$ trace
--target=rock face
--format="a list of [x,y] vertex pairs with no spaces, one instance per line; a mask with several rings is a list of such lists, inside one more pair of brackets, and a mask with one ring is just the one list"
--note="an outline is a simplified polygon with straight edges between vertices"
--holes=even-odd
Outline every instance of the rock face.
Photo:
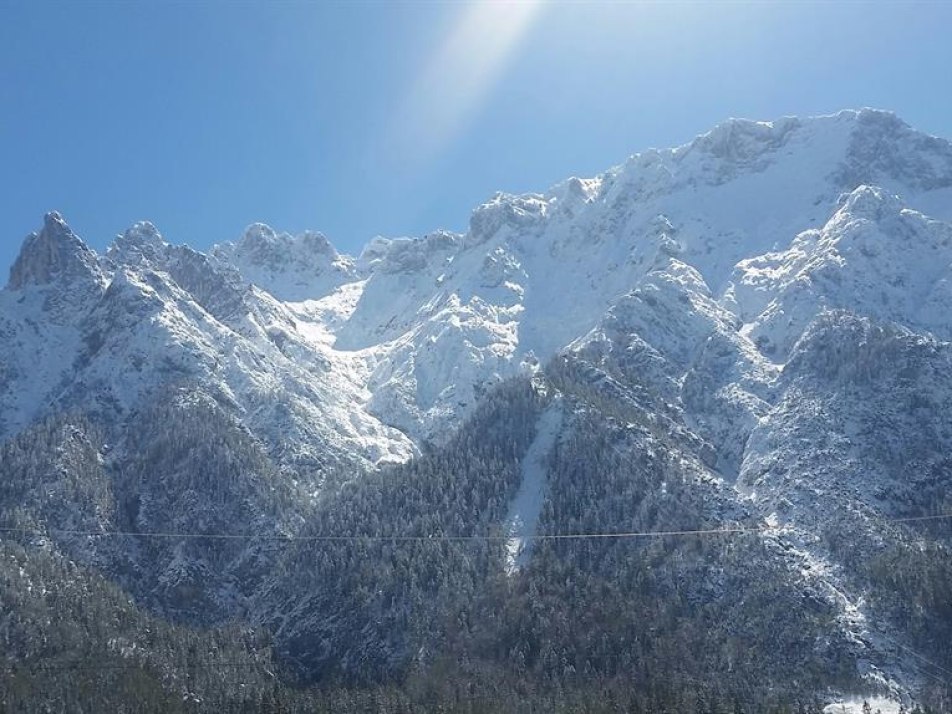
[[28,236],[18,257],[10,270],[8,289],[19,290],[32,286],[42,286],[57,282],[61,284],[80,282],[97,282],[101,277],[96,255],[73,233],[58,212],[51,212],[45,216],[43,229]]
[[[420,534],[502,528],[522,487],[519,474],[532,473],[533,529],[676,530],[731,523],[768,527],[751,551],[725,549],[723,568],[677,555],[652,587],[724,617],[740,616],[749,602],[727,591],[762,587],[740,572],[743,561],[783,596],[767,606],[803,672],[837,665],[864,685],[898,698],[921,691],[927,676],[889,643],[896,640],[952,666],[948,648],[929,639],[927,621],[952,634],[940,601],[950,556],[948,530],[909,527],[890,519],[940,514],[952,508],[947,452],[952,448],[948,341],[952,339],[952,143],[917,132],[889,113],[861,109],[825,117],[758,122],[733,119],[679,148],[647,151],[592,179],[571,178],[542,194],[495,196],[473,211],[468,232],[371,241],[358,258],[339,254],[321,233],[285,234],[256,223],[239,240],[204,253],[167,242],[151,223],[136,223],[99,257],[53,212],[26,241],[0,297],[0,439],[10,444],[69,433],[61,421],[80,414],[74,461],[51,461],[35,489],[20,494],[15,517],[43,529],[55,517],[93,528],[147,531],[227,531],[244,522],[270,534],[420,530]],[[508,571],[486,554],[456,563],[467,574],[438,587],[447,570],[435,561],[426,579],[399,569],[381,552],[355,575],[337,551],[276,553],[261,546],[215,550],[188,544],[104,548],[60,539],[58,546],[72,557],[101,567],[151,608],[171,617],[209,622],[241,616],[270,628],[287,655],[314,675],[391,675],[419,654],[441,647],[436,623],[500,572],[545,593],[555,550],[528,548]],[[589,564],[563,552],[569,571],[620,592],[643,579],[637,563],[620,552]],[[51,511],[43,495],[72,470],[86,475],[73,517],[66,497]],[[767,636],[746,618],[722,645],[733,654],[747,637],[767,667]],[[903,574],[919,591],[890,575],[902,561],[929,571]],[[534,645],[514,643],[509,652],[525,658]]]

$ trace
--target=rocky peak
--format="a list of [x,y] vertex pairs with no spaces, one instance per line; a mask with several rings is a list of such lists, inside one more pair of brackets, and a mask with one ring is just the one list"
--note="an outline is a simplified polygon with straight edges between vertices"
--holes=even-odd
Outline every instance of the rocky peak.
[[118,264],[131,265],[145,264],[152,265],[158,265],[162,263],[169,247],[159,231],[151,222],[143,221],[136,223],[125,231],[122,235],[118,236],[107,252],[106,257]]
[[754,121],[743,119],[730,119],[720,124],[710,131],[696,138],[689,147],[725,161],[746,162],[758,157],[767,152],[775,150],[784,144],[792,132],[801,127],[801,121],[793,117],[787,117],[773,122]]
[[337,252],[324,234],[316,231],[308,231],[302,233],[295,237],[295,243],[305,252],[312,255],[323,254],[336,257]]
[[56,282],[69,282],[80,280],[99,284],[103,280],[96,255],[70,228],[58,212],[52,211],[45,216],[43,229],[29,235],[25,240],[18,257],[11,268],[8,289],[19,290],[32,285],[44,285]]
[[483,243],[490,239],[505,227],[521,232],[541,223],[548,213],[549,204],[545,197],[539,194],[516,195],[501,193],[497,193],[490,200],[474,209],[471,215],[469,231],[467,235],[466,244],[472,246]]
[[272,247],[281,243],[279,234],[272,228],[266,224],[260,222],[249,225],[245,230],[237,245],[238,249],[242,251],[249,252],[265,251]]
[[897,181],[908,187],[918,190],[933,190],[952,186],[952,142],[917,131],[891,112],[869,109],[863,109],[856,112],[844,113],[853,118],[853,129],[845,158],[835,176],[843,188],[849,190],[861,184],[877,184],[892,185]]
[[900,198],[877,186],[862,185],[847,194],[841,195],[838,202],[840,206],[832,221],[841,221],[845,219],[864,219],[876,222],[889,218],[897,216],[905,206]]
[[294,263],[304,263],[313,265],[335,261],[339,256],[336,250],[324,234],[316,231],[308,231],[295,235],[285,232],[279,232],[264,223],[256,223],[247,227],[240,240],[232,246],[219,246],[219,252],[228,252],[229,248],[240,261],[266,267],[277,268]]
[[246,283],[254,284],[281,300],[298,301],[323,297],[341,285],[357,279],[354,259],[338,252],[324,235],[315,231],[308,231],[295,235],[277,231],[264,223],[256,223],[249,226],[239,240],[213,246],[209,255],[213,263],[236,271]]

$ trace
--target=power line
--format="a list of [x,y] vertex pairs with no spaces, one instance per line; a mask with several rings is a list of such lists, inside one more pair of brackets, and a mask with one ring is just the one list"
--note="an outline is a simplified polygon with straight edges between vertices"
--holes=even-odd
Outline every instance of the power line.
[[920,665],[920,670],[940,683],[947,686],[949,682],[952,682],[952,670],[945,667],[920,654],[911,648],[898,642],[880,631],[879,636],[891,644],[907,652],[919,660],[933,667],[939,671],[949,675],[949,679],[945,680],[933,673],[925,669]]
[[765,525],[753,527],[726,527],[703,529],[653,531],[556,533],[450,535],[452,534],[410,535],[356,534],[342,535],[321,534],[317,535],[243,534],[164,532],[110,531],[87,531],[67,529],[50,529],[46,531],[26,528],[0,527],[0,532],[47,537],[50,533],[87,537],[138,537],[170,539],[266,540],[284,542],[341,541],[389,541],[412,542],[463,541],[559,540],[604,539],[620,539],[646,537],[700,536],[762,532],[782,529],[782,526]]
[[899,523],[904,522],[911,522],[947,519],[952,518],[952,514],[935,514],[937,515],[912,517],[894,518],[883,518],[883,520],[890,522],[895,522]]
[[[0,527],[0,532],[45,537],[54,534],[84,537],[132,537],[166,539],[253,540],[280,542],[347,542],[351,541],[416,542],[456,542],[467,541],[506,542],[512,540],[531,540],[535,541],[558,540],[617,539],[706,536],[783,531],[788,525],[734,526],[725,526],[713,528],[645,531],[499,534],[472,534],[468,535],[438,534],[423,535],[345,534],[288,535],[276,534],[243,534],[143,531],[96,531],[52,528],[45,531],[34,528],[12,527]],[[952,513],[937,515],[879,519],[891,523],[904,523],[952,519]]]

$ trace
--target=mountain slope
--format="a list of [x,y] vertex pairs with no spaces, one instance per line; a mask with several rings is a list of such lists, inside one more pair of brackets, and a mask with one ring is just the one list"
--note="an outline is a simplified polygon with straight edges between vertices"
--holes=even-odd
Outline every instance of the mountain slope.
[[[419,239],[374,239],[357,258],[341,255],[317,232],[291,236],[256,223],[239,241],[202,252],[168,243],[151,223],[137,223],[98,256],[54,212],[26,242],[0,298],[0,440],[3,523],[43,534],[58,557],[99,570],[151,612],[179,622],[208,625],[238,619],[269,630],[283,662],[305,682],[378,684],[447,672],[478,689],[490,682],[583,692],[624,682],[642,708],[679,696],[656,682],[677,681],[713,708],[738,697],[760,704],[871,694],[947,707],[950,694],[939,673],[951,667],[950,530],[946,521],[895,521],[948,513],[950,503],[948,342],[952,243],[952,143],[917,132],[889,113],[863,109],[809,119],[731,120],[679,148],[647,151],[592,179],[571,178],[542,194],[497,195],[474,210],[467,233],[434,232]],[[700,536],[523,540],[532,535],[708,530],[725,526],[741,530]]]

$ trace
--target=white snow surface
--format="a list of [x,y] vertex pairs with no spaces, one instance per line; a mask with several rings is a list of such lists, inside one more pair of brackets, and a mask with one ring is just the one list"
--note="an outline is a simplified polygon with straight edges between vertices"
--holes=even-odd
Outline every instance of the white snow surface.
[[900,702],[882,697],[875,696],[871,697],[855,697],[828,704],[823,710],[824,714],[864,714],[864,703],[868,704],[873,714],[899,714],[901,707]]
[[504,530],[510,537],[506,542],[506,572],[512,576],[527,563],[533,540],[527,537],[535,534],[538,520],[542,510],[546,488],[547,471],[546,462],[561,430],[563,417],[561,400],[556,398],[539,417],[536,434],[522,461],[520,486],[511,504],[505,521]]

